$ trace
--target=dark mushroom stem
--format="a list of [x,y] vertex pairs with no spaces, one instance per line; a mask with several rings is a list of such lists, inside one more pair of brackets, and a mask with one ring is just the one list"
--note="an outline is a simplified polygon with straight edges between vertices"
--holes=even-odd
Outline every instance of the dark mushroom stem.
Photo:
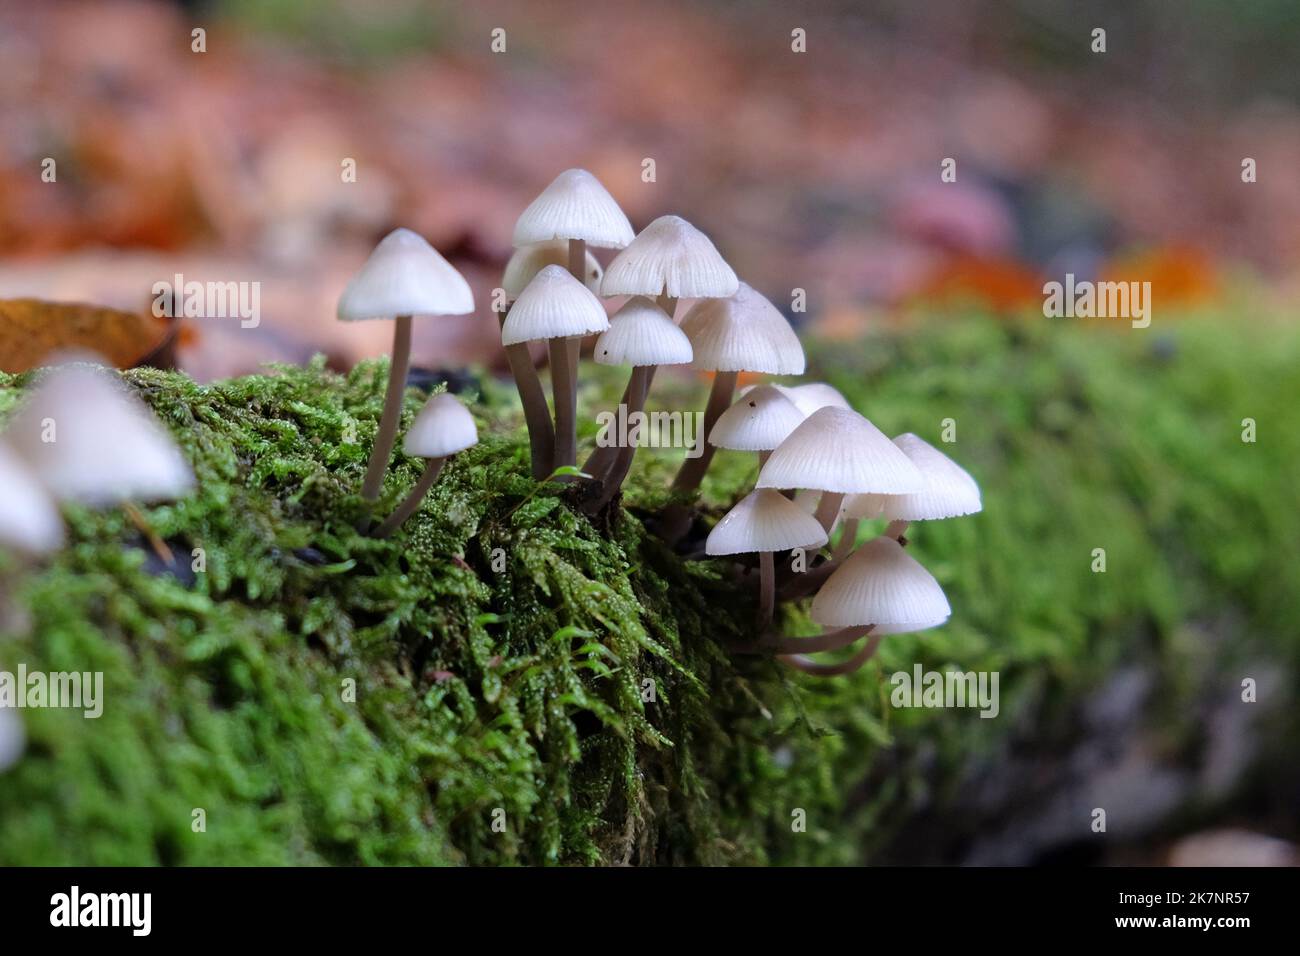
[[770,624],[773,617],[775,601],[775,577],[774,554],[768,550],[759,553],[760,577],[760,587],[757,622],[757,629],[761,634]]
[[[613,463],[604,475],[597,475],[593,472],[586,472],[603,481],[603,487],[597,503],[600,507],[609,502],[620,488],[630,469],[636,450],[635,445],[630,444],[615,449],[616,453]],[[648,392],[650,378],[656,366],[634,366],[625,394],[627,398],[628,416],[643,410]]]
[[389,536],[409,518],[419,507],[426,494],[436,480],[446,461],[445,457],[428,459],[424,470],[414,487],[395,509],[373,532],[373,537],[384,538]]
[[675,314],[678,298],[670,296],[665,291],[656,297],[656,304],[667,314],[670,319],[675,319]]
[[580,340],[576,336],[548,339],[552,379],[552,390],[555,413],[555,436],[553,468],[576,465],[576,390],[577,362],[571,346]]
[[690,491],[698,488],[717,448],[706,440],[714,425],[731,404],[738,376],[738,371],[717,371],[710,392],[704,415],[703,427],[699,439],[703,447],[699,457],[686,459],[674,480],[673,489],[677,491]]
[[397,433],[410,358],[411,330],[411,315],[396,316],[393,347],[384,405],[378,431],[368,463],[362,487],[362,498],[374,502],[379,496]]
[[828,537],[833,527],[845,496],[843,493],[824,491],[822,495],[815,513],[815,517],[821,524]]
[[[573,450],[567,460],[561,461],[556,455],[555,466],[576,464],[576,395],[580,364],[582,336],[574,336],[567,340],[567,370],[571,380],[570,390],[573,424],[571,428]],[[587,245],[585,240],[570,238],[568,242],[568,270],[572,276],[585,286],[586,282],[585,270],[586,264]],[[557,401],[557,432],[559,428],[558,418],[559,406]]]
[[[545,395],[526,342],[505,346],[506,357],[521,400],[530,442],[531,472],[534,479],[542,480],[553,471],[554,431]],[[500,322],[503,326],[508,309],[500,315]]]
[[832,664],[819,663],[801,654],[780,656],[779,660],[786,665],[814,676],[829,677],[843,675],[855,672],[874,656],[882,639],[882,635],[877,634],[872,636],[860,651],[845,661]]

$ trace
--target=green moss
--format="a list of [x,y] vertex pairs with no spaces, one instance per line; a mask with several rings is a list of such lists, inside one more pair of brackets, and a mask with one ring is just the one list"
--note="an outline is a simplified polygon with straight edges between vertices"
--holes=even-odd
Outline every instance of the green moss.
[[[28,752],[0,781],[0,863],[840,863],[867,860],[910,811],[942,801],[970,762],[1028,723],[1064,733],[1070,704],[1118,660],[1157,659],[1176,700],[1200,691],[1224,657],[1261,653],[1295,671],[1300,518],[1285,466],[1300,459],[1295,368],[1300,338],[1209,324],[1176,328],[1172,359],[1150,353],[1156,334],[1109,335],[1057,325],[1005,326],[972,318],[847,350],[814,350],[812,375],[831,379],[883,428],[938,440],[941,419],[957,419],[956,456],[982,481],[986,513],[913,529],[916,554],[941,580],[957,612],[945,629],[886,640],[880,660],[846,680],[793,679],[769,660],[733,661],[720,647],[749,625],[752,601],[717,562],[681,560],[646,532],[638,516],[664,500],[671,456],[639,455],[625,509],[597,525],[568,506],[563,486],[533,483],[510,389],[489,382],[476,405],[483,441],[448,466],[425,506],[393,540],[375,541],[353,531],[367,510],[356,494],[381,405],[385,366],[367,363],[343,378],[312,365],[200,387],[182,376],[145,370],[124,375],[175,433],[198,472],[198,493],[145,514],[178,555],[182,574],[163,572],[122,513],[69,512],[70,546],[34,571],[10,571],[14,602],[29,610],[30,626],[0,639],[0,668],[104,671],[107,703],[98,721],[60,710],[24,710]],[[915,662],[1001,671],[1003,718],[889,708],[880,675]],[[721,453],[704,491],[718,513],[753,481],[751,457]],[[1190,630],[1231,614],[1240,639],[1207,655],[1185,638]],[[384,490],[388,507],[415,481],[420,463],[398,457]],[[25,380],[0,378],[0,412],[16,404]],[[1259,443],[1240,443],[1241,418],[1259,420]],[[1090,573],[1091,548],[1107,548],[1108,574]],[[588,402],[615,395],[622,382],[606,376]],[[191,552],[202,548],[207,568],[187,581]],[[813,629],[801,610],[789,611],[791,631]],[[192,809],[206,810],[207,832],[191,832]],[[807,833],[791,830],[796,809],[807,812]]]

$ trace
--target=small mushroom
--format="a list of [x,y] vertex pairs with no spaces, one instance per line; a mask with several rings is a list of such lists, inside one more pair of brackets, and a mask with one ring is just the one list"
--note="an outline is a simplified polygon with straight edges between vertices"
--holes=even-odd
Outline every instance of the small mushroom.
[[706,553],[713,556],[758,552],[760,568],[760,593],[757,618],[757,628],[760,634],[771,623],[775,598],[775,572],[773,552],[796,548],[817,548],[826,543],[826,534],[815,519],[776,491],[758,489],[739,502],[713,528],[706,542]]
[[724,449],[757,452],[760,470],[771,452],[801,424],[805,417],[780,387],[772,385],[760,385],[745,390],[737,401],[719,417],[708,437],[710,444]]
[[823,492],[815,515],[828,534],[837,517],[845,495],[872,492],[901,494],[919,490],[924,486],[921,474],[909,458],[867,419],[851,409],[825,407],[813,413],[778,446],[760,472],[756,486],[779,489],[811,489]]
[[678,298],[714,298],[730,296],[738,292],[739,282],[735,273],[718,252],[707,236],[679,216],[668,215],[657,218],[644,228],[629,245],[610,262],[601,284],[601,296],[642,295],[653,297],[669,316],[674,316]]
[[851,408],[849,402],[837,389],[825,383],[813,382],[794,386],[777,386],[799,409],[805,417],[824,407]]
[[[683,318],[681,327],[690,339],[694,350],[693,367],[716,372],[705,411],[703,434],[709,435],[717,421],[731,405],[738,373],[744,371],[778,375],[802,374],[805,367],[805,356],[797,335],[783,315],[761,294],[742,282],[734,295],[723,299],[709,299],[696,303]],[[699,458],[685,460],[672,486],[679,491],[689,491],[698,487],[712,459],[714,448],[708,444]]]
[[403,440],[403,452],[408,456],[426,459],[426,465],[415,486],[389,516],[380,525],[374,533],[376,537],[388,537],[415,512],[440,473],[448,457],[475,445],[478,441],[477,429],[473,417],[461,402],[453,395],[444,392],[432,395],[414,419]]
[[546,341],[550,351],[553,399],[555,408],[555,447],[552,468],[576,464],[576,356],[568,347],[569,342],[588,334],[602,332],[609,327],[609,320],[601,301],[580,282],[559,266],[551,265],[540,270],[515,301],[502,326],[502,343],[507,347],[534,341]]
[[64,528],[56,506],[39,482],[15,453],[0,445],[0,544],[30,556],[46,554],[61,547],[64,540]]
[[[553,240],[518,247],[508,261],[502,276],[502,288],[507,303],[513,303],[527,285],[541,269],[549,265],[568,266],[568,243],[564,240]],[[599,294],[603,270],[594,255],[587,251],[582,278],[584,285],[595,294]]]
[[378,498],[397,433],[410,358],[412,316],[466,315],[474,311],[473,294],[463,276],[419,235],[401,227],[384,238],[348,284],[338,301],[337,318],[342,321],[395,318],[394,341],[383,410],[362,486],[362,497],[371,502]]
[[[656,305],[644,296],[634,296],[611,318],[609,328],[598,337],[594,350],[595,361],[600,364],[633,366],[625,392],[628,417],[643,410],[654,370],[660,365],[676,365],[690,362],[693,354],[691,344],[685,333]],[[599,506],[609,501],[621,486],[634,458],[635,446],[618,448],[612,465],[602,477],[605,486],[598,500]],[[589,464],[597,457],[594,453]]]
[[[821,675],[844,673],[857,669],[873,654],[883,636],[929,629],[945,623],[952,610],[938,582],[893,539],[881,536],[864,544],[827,580],[813,600],[810,614],[815,622],[831,629],[813,638],[786,638],[776,641],[773,648],[791,665]],[[803,655],[842,648],[871,633],[871,640],[861,653],[838,665],[821,665]]]

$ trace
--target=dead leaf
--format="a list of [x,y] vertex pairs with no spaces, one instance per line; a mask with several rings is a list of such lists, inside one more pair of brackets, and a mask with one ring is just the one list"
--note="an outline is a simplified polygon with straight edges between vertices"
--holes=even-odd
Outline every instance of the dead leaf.
[[172,352],[177,330],[177,325],[168,319],[91,305],[55,303],[36,299],[0,300],[0,371],[19,373],[40,366],[51,353],[65,349],[87,349],[97,353],[115,368],[126,368],[146,364],[167,368],[175,367]]

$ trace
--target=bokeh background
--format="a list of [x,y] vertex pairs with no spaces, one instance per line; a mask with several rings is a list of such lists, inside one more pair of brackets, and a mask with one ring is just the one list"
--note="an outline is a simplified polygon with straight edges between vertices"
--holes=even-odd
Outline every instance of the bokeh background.
[[[942,417],[960,421],[956,455],[986,486],[988,510],[965,531],[917,535],[958,608],[952,635],[930,642],[933,663],[988,664],[1027,674],[996,733],[977,719],[844,785],[876,789],[945,761],[961,768],[941,790],[917,782],[897,794],[899,821],[862,858],[893,862],[1294,862],[1300,789],[1293,699],[1300,655],[1297,492],[1289,476],[1298,457],[1300,249],[1300,7],[1286,0],[1227,3],[907,2],[395,2],[260,0],[175,4],[115,1],[0,5],[0,298],[33,297],[125,309],[140,322],[106,326],[142,357],[170,332],[145,317],[154,281],[171,278],[261,283],[261,326],[201,319],[179,330],[178,365],[203,381],[251,372],[267,361],[303,362],[321,351],[341,370],[388,349],[388,325],[333,321],[338,292],[378,238],[400,224],[422,233],[468,276],[482,304],[498,283],[518,211],[563,168],[585,166],[603,181],[638,228],[661,213],[680,213],[709,233],[739,274],[789,312],[792,289],[806,289],[808,311],[789,314],[810,342],[811,373],[833,381],[886,430],[936,435]],[[1065,275],[1152,282],[1153,325],[1044,319],[1042,283]],[[415,363],[493,373],[502,367],[497,327],[484,308],[476,316],[416,325]],[[1078,828],[1079,811],[1119,803],[1119,837],[1100,847]],[[1106,545],[1113,563],[1105,576],[1090,573],[1091,548]],[[1261,703],[1239,703],[1242,677],[1259,679]],[[40,180],[43,158],[57,157],[58,187]],[[939,181],[944,158],[957,159],[957,182]],[[1258,442],[1240,441],[1244,418],[1258,422]],[[791,52],[792,29],[806,30],[807,53]],[[193,28],[206,30],[206,53],[191,52]],[[1106,29],[1106,53],[1091,51],[1093,28]],[[356,183],[341,181],[343,159],[356,159]],[[491,52],[493,29],[505,29],[507,52]],[[1256,182],[1242,182],[1243,159],[1255,160]]]

